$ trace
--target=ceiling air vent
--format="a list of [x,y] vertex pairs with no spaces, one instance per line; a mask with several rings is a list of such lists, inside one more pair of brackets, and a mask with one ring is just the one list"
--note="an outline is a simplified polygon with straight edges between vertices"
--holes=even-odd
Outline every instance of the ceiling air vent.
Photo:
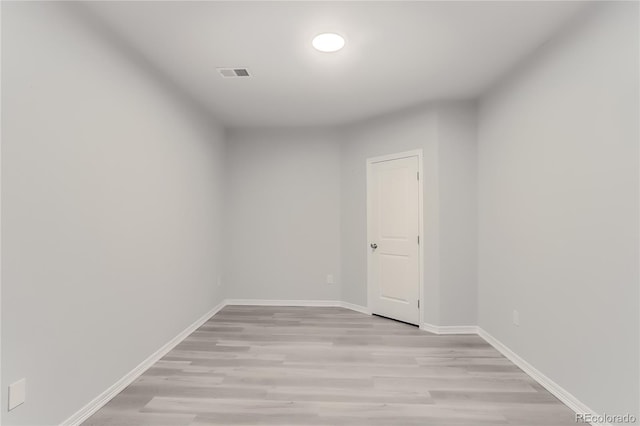
[[247,69],[245,68],[217,68],[217,69],[223,78],[233,78],[246,77],[250,77],[250,75]]

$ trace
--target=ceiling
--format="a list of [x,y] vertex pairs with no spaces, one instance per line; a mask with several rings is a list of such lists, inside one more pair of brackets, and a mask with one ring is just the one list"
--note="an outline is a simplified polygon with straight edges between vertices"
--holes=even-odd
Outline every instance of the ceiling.
[[[188,2],[147,1],[143,2],[88,2],[85,6],[94,18],[98,19],[155,69],[227,126],[296,126],[341,124],[432,101],[476,98],[525,57],[550,38],[585,6],[583,2],[470,2],[362,1],[348,2],[266,1]],[[321,32],[338,32],[346,38],[346,46],[337,53],[319,53],[311,47],[312,37]],[[222,78],[217,71],[218,67],[246,67],[253,75],[249,78]]]

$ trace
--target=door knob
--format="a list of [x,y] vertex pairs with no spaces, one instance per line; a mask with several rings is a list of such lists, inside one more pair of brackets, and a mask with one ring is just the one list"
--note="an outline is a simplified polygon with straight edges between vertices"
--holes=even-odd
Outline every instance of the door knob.
[[376,243],[372,243],[371,242],[370,247],[375,250],[378,247]]

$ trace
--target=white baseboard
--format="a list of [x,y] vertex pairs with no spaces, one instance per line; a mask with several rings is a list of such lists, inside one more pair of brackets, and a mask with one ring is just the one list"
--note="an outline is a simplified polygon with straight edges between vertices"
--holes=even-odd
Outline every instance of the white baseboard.
[[371,315],[371,312],[368,307],[363,306],[347,302],[340,302],[340,306],[344,308],[348,309],[368,315]]
[[75,426],[79,425],[101,408],[114,397],[137,379],[143,373],[181,342],[189,335],[203,324],[225,306],[225,302],[223,301],[205,314],[143,361],[136,367],[82,408],[63,422],[62,421],[61,426]]
[[[497,350],[509,360],[517,366],[577,414],[596,413],[588,407],[572,394],[534,367],[489,333],[480,327],[477,327],[477,334]],[[612,426],[608,423],[597,423],[600,426]],[[590,423],[595,426],[596,423]]]
[[478,326],[438,326],[427,323],[420,323],[420,329],[434,334],[441,335],[449,335],[472,334],[478,334]]
[[227,299],[225,302],[226,305],[240,305],[263,306],[298,306],[321,307],[340,307],[343,302],[336,300],[286,300],[240,299]]

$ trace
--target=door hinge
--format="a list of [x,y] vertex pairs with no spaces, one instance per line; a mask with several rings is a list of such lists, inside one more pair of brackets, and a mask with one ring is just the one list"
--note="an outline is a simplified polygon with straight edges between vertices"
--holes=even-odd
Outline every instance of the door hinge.
[[420,237],[418,234],[417,239],[417,244],[420,244]]
[[417,173],[417,180],[419,180],[419,172],[415,172]]
[[418,308],[420,308],[420,301],[419,299],[417,304]]

